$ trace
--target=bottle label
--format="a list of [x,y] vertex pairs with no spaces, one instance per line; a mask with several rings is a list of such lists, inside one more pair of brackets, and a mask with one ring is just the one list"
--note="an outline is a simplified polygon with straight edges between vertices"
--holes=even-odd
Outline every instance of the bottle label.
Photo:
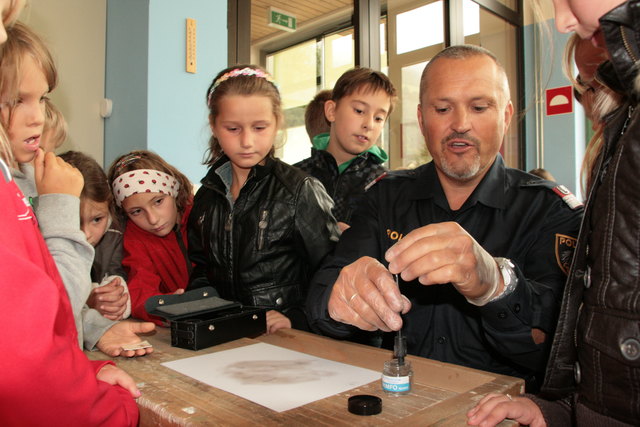
[[382,387],[384,391],[397,393],[400,392],[406,392],[410,390],[410,376],[390,376],[382,375]]

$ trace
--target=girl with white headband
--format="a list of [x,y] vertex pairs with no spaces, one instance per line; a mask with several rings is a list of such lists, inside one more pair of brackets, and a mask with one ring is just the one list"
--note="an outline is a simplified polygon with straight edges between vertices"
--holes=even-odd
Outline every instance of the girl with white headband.
[[132,316],[162,324],[161,319],[148,314],[143,306],[149,297],[162,294],[182,294],[187,285],[191,267],[187,254],[186,224],[192,204],[192,186],[188,178],[156,154],[149,151],[139,150],[120,157],[114,161],[109,170],[108,177],[118,210],[126,215],[127,219],[124,235],[124,250],[123,265],[127,274]]

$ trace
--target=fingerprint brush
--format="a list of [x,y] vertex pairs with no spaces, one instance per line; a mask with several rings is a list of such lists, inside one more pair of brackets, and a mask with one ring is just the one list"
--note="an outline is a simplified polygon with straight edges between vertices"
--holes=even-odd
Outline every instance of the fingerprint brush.
[[[406,339],[402,333],[402,326],[396,333],[394,340],[394,356],[398,361],[398,365],[400,366],[404,365],[404,359],[407,353],[406,346]],[[399,288],[399,279],[396,273],[394,276],[396,283]]]

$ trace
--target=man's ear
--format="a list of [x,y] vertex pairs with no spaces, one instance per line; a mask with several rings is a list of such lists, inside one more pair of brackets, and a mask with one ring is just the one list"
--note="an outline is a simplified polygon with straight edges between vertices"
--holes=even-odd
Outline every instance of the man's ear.
[[424,135],[425,135],[424,123],[423,122],[422,111],[421,104],[418,104],[417,109],[417,119],[421,133]]
[[506,135],[508,129],[512,118],[514,113],[514,109],[513,105],[511,101],[510,100],[505,108],[504,115],[504,134]]
[[335,101],[331,100],[327,100],[324,104],[324,108],[325,116],[328,121],[332,123],[335,121],[335,112],[337,105]]

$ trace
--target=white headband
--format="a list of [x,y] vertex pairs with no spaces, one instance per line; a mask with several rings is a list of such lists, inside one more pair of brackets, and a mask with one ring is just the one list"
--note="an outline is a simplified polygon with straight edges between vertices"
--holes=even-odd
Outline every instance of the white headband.
[[112,187],[117,206],[120,207],[124,199],[132,195],[140,193],[160,193],[169,195],[173,197],[177,197],[180,185],[174,177],[166,173],[151,169],[139,169],[123,173],[112,182]]

